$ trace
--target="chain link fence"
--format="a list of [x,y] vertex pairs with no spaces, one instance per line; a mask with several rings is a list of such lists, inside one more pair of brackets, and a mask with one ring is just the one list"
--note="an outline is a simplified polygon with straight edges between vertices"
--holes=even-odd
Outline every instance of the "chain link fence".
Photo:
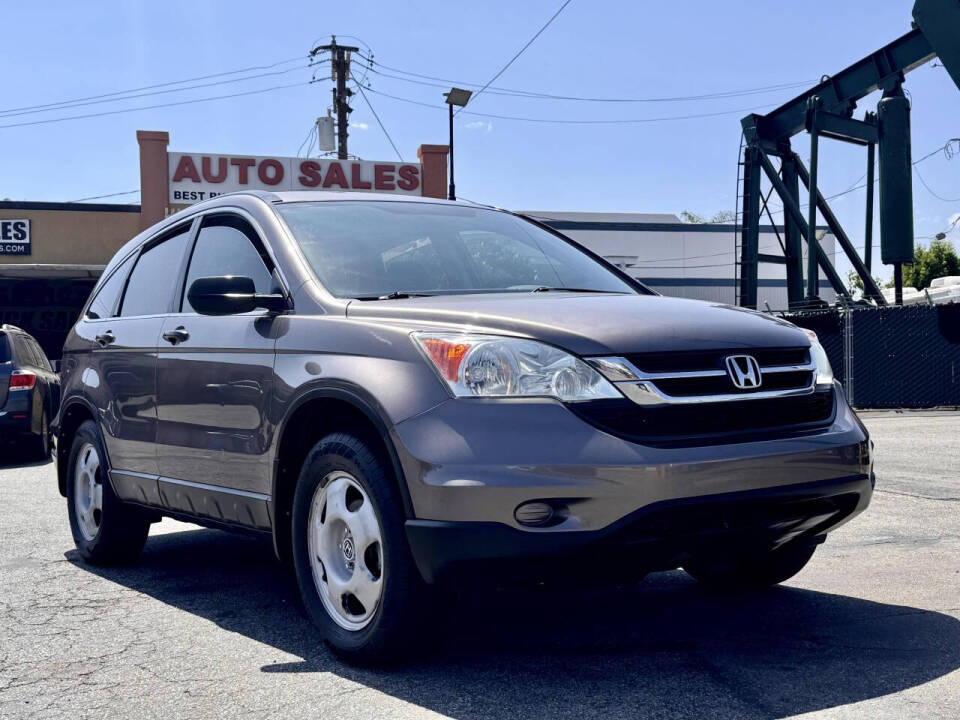
[[852,405],[859,408],[919,408],[960,405],[960,303],[935,306],[890,306],[877,308],[856,306],[810,311],[784,312],[782,316],[796,325],[816,331],[830,359],[836,378],[841,382]]

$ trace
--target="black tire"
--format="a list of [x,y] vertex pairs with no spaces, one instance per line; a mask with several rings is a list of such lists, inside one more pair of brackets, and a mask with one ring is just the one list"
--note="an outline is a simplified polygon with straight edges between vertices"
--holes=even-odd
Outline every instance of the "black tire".
[[40,461],[49,459],[51,446],[50,433],[46,409],[41,412],[41,424],[39,437],[34,440],[35,445],[33,455]]
[[[72,532],[78,552],[86,562],[95,565],[128,564],[135,562],[141,553],[149,531],[150,516],[140,508],[123,503],[114,493],[108,478],[108,460],[98,425],[91,419],[81,424],[73,438],[68,459],[67,490],[68,513]],[[90,443],[96,450],[100,460],[99,482],[102,486],[102,507],[98,529],[92,539],[85,537],[77,509],[75,476],[80,451]]]
[[[417,645],[417,631],[425,615],[426,587],[415,565],[405,536],[403,504],[393,474],[386,462],[359,436],[346,433],[334,433],[323,438],[312,448],[303,464],[294,496],[292,519],[293,562],[303,603],[307,613],[328,646],[344,659],[363,664],[397,661],[402,653]],[[346,471],[356,479],[372,502],[382,532],[382,593],[376,610],[366,626],[358,630],[348,630],[333,620],[320,598],[320,592],[314,579],[310,555],[308,528],[313,498],[323,479],[336,470]]]
[[810,544],[786,545],[785,546],[758,556],[731,561],[726,559],[715,559],[708,561],[693,561],[684,565],[684,570],[698,581],[715,587],[729,589],[748,589],[775,585],[790,579],[802,570],[813,556],[817,546]]

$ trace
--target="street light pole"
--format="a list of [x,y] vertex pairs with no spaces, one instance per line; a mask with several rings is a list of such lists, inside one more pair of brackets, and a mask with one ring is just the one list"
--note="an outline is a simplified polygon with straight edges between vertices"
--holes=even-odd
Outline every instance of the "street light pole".
[[461,89],[455,87],[449,92],[444,94],[449,110],[449,150],[450,172],[448,194],[448,200],[456,200],[454,173],[454,105],[464,107],[469,101],[473,91]]
[[449,114],[449,147],[450,169],[450,173],[448,195],[448,200],[456,200],[454,174],[454,104],[448,104]]

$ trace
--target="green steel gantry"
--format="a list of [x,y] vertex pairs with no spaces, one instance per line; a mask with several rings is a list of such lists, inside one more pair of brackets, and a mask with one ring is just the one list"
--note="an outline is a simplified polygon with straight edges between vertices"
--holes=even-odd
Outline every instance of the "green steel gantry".
[[[741,120],[745,139],[741,239],[740,305],[753,308],[757,307],[758,265],[763,262],[785,264],[790,307],[802,307],[819,297],[819,266],[837,293],[849,298],[848,290],[815,236],[817,211],[863,281],[865,295],[881,306],[886,302],[871,274],[875,147],[879,158],[879,211],[882,263],[894,265],[897,304],[901,298],[901,264],[913,262],[913,223],[910,104],[902,89],[905,73],[938,56],[956,85],[960,88],[960,0],[916,0],[913,10],[913,28],[904,35],[811,88],[766,115],[750,114]],[[818,188],[819,140],[822,136],[867,147],[867,201],[864,259],[860,256]],[[783,256],[759,253],[759,218],[767,203],[761,192],[761,178],[765,175],[785,207]],[[804,130],[810,134],[810,166],[809,171],[791,146],[791,138]],[[876,112],[866,112],[863,119],[852,118],[858,101],[878,89],[883,93]],[[806,216],[800,205],[799,184],[805,185],[809,198]],[[806,285],[804,289],[803,240],[807,243]],[[779,170],[773,165],[771,155],[780,159]]]

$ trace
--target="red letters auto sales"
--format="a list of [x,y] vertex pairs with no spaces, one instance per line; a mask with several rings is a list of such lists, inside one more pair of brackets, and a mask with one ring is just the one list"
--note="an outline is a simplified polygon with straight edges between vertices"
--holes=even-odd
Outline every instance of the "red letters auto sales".
[[173,204],[188,204],[229,192],[245,189],[284,190],[331,190],[421,194],[421,167],[417,164],[382,162],[270,157],[209,155],[196,153],[169,153],[169,201]]

